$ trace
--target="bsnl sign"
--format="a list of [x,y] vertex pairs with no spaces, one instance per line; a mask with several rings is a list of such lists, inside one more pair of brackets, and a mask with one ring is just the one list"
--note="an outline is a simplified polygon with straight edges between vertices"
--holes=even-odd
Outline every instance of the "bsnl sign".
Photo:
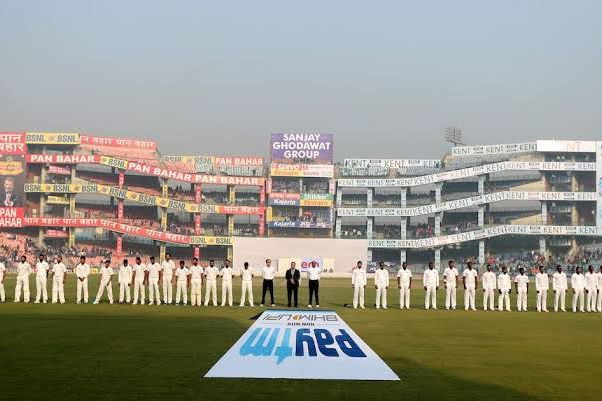
[[338,315],[335,311],[299,311],[267,310],[259,318],[210,370],[204,377],[292,378],[301,379],[387,380],[399,380],[399,378],[378,356]]

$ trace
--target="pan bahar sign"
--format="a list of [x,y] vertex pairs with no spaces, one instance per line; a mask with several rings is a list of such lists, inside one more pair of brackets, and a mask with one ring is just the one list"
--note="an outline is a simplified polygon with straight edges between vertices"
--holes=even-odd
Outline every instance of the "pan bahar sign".
[[341,319],[335,311],[268,310],[263,312],[257,320],[211,369],[206,373],[205,377],[258,378],[315,379],[348,380],[400,380],[385,362]]
[[327,162],[332,162],[333,156],[333,138],[332,134],[328,134],[318,133],[314,134],[300,133],[273,133],[271,136],[271,156],[272,160],[309,160]]

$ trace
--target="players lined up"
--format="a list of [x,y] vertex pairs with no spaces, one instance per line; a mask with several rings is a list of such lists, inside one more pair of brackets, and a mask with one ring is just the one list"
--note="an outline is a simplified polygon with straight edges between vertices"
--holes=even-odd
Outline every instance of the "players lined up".
[[[212,305],[217,306],[217,280],[221,278],[221,306],[233,305],[232,283],[235,274],[228,259],[219,270],[212,259],[206,268],[199,265],[197,258],[193,258],[192,263],[188,268],[182,259],[177,267],[168,252],[164,261],[158,264],[152,255],[149,264],[143,264],[140,257],[135,257],[135,265],[130,265],[127,259],[124,259],[116,274],[108,259],[100,269],[100,284],[94,303],[98,304],[106,291],[109,303],[113,305],[113,276],[117,276],[119,287],[119,303],[141,304],[146,304],[146,291],[148,287],[148,305],[173,304],[173,287],[176,287],[175,304],[188,304],[188,293],[190,289],[191,306]],[[34,303],[48,302],[47,283],[49,276],[52,281],[52,303],[65,303],[64,288],[67,269],[59,256],[51,268],[44,255],[40,254],[34,270],[23,255],[17,266],[17,276],[14,302],[20,302],[22,293],[24,302],[30,302],[29,275],[35,272],[36,282],[36,297]],[[88,278],[91,269],[83,255],[74,270],[76,278],[76,303],[88,303]],[[298,307],[298,291],[300,280],[300,272],[293,261],[285,274],[288,298],[288,306]],[[254,306],[252,283],[254,275],[246,261],[240,273],[242,288],[240,306],[244,306],[248,300],[249,306]],[[309,302],[308,307],[312,307],[312,298],[315,298],[315,306],[319,308],[319,280],[323,270],[313,262],[306,272],[309,280]],[[275,272],[270,259],[266,259],[266,263],[262,270],[263,286],[261,306],[265,303],[265,297],[269,291],[271,306],[275,306],[273,281]],[[5,302],[4,279],[5,266],[0,263],[0,301]],[[203,284],[205,284],[205,296],[203,302],[202,295]],[[161,302],[161,286],[164,300]]]
[[[501,273],[497,275],[492,271],[491,265],[487,265],[487,270],[479,280],[478,273],[469,261],[461,276],[453,261],[449,261],[441,280],[438,272],[434,268],[433,262],[429,262],[428,267],[423,274],[423,286],[425,293],[425,309],[437,309],[437,292],[442,281],[445,291],[445,309],[456,309],[456,290],[460,282],[464,289],[464,310],[476,310],[475,299],[480,280],[482,289],[484,310],[495,310],[495,293],[498,292],[498,310],[510,311],[510,295],[513,281],[517,295],[517,311],[526,311],[530,280],[524,269],[520,268],[518,274],[512,279],[504,266]],[[602,265],[598,273],[594,272],[594,268],[590,265],[587,273],[583,274],[580,266],[570,279],[573,294],[572,301],[572,311],[602,312]],[[566,311],[565,307],[566,295],[568,291],[568,278],[559,264],[552,278],[552,288],[554,296],[554,311]],[[539,272],[535,275],[536,307],[538,312],[548,312],[547,304],[550,279],[543,266],[539,266]],[[376,308],[387,308],[387,292],[390,283],[389,272],[383,268],[385,263],[381,262],[373,277],[376,291]],[[410,309],[410,296],[412,285],[412,273],[405,262],[395,275],[400,293],[400,308]],[[364,308],[364,292],[367,282],[366,271],[362,267],[362,263],[358,261],[352,273],[352,285],[354,289],[353,308]]]

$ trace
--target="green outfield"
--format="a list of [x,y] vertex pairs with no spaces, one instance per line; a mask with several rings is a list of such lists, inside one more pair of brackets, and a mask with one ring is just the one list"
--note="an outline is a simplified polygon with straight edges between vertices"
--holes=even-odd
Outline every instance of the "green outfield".
[[[69,274],[66,291],[67,305],[13,304],[14,274],[6,278],[7,302],[0,305],[0,400],[104,400],[194,399],[203,400],[261,400],[278,398],[285,400],[392,399],[431,400],[435,399],[482,400],[505,399],[599,399],[602,358],[602,314],[535,313],[534,291],[529,292],[529,313],[507,312],[426,311],[422,309],[424,292],[416,287],[412,294],[413,311],[399,311],[398,289],[389,289],[389,310],[354,310],[343,306],[352,300],[350,279],[323,279],[321,285],[321,308],[336,309],[340,315],[403,380],[396,382],[309,381],[205,379],[201,378],[253,322],[249,319],[262,308],[242,308],[109,305],[105,299],[101,305],[75,305],[75,277]],[[282,306],[285,300],[284,280],[276,280],[277,305]],[[98,286],[98,276],[90,278],[90,302],[94,299]],[[368,285],[366,306],[374,304],[375,289]],[[300,289],[302,307],[307,301],[306,287]],[[240,296],[239,282],[235,281],[235,306]],[[260,298],[260,284],[257,280],[254,289],[255,300]],[[438,299],[440,309],[445,297],[440,288]],[[30,287],[35,297],[35,279],[31,275]],[[457,300],[462,307],[463,293],[459,291]],[[477,307],[481,307],[482,295],[478,292]],[[514,293],[511,306],[516,309]]]

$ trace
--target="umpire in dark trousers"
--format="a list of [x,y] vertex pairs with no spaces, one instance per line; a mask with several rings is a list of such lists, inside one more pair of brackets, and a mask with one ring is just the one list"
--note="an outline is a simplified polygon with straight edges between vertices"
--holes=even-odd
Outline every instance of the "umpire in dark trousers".
[[291,307],[291,298],[294,297],[294,308],[298,307],[298,292],[300,277],[300,271],[296,267],[296,262],[291,262],[291,267],[286,272],[285,277],[287,285],[288,307]]

